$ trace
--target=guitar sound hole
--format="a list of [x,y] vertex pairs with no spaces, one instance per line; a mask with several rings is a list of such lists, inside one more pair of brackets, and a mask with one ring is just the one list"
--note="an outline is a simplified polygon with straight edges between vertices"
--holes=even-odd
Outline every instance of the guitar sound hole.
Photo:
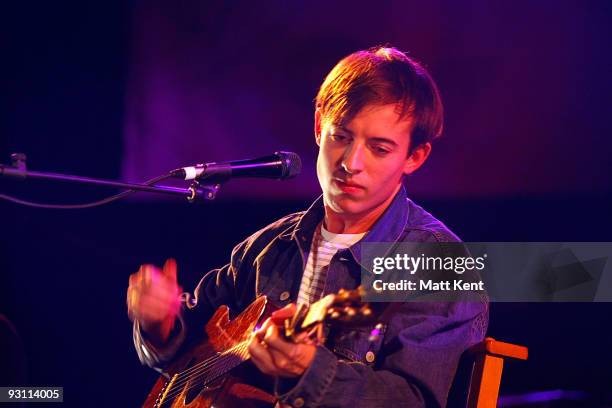
[[187,391],[185,395],[185,402],[184,400],[185,405],[186,405],[190,404],[193,400],[197,398],[200,393],[201,389],[202,388],[196,385],[192,385],[190,382],[189,384],[190,388]]

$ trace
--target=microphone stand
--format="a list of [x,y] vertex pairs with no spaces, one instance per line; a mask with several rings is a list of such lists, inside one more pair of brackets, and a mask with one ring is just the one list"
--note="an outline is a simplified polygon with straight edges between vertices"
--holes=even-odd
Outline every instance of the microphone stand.
[[221,184],[207,185],[203,185],[194,180],[188,188],[180,188],[168,186],[156,186],[143,184],[129,183],[85,177],[44,172],[30,171],[26,170],[26,156],[22,153],[15,153],[11,155],[11,165],[4,165],[0,164],[0,176],[5,176],[23,179],[27,178],[59,181],[79,184],[105,186],[154,193],[158,193],[182,196],[186,198],[189,202],[194,202],[200,200],[214,200]]

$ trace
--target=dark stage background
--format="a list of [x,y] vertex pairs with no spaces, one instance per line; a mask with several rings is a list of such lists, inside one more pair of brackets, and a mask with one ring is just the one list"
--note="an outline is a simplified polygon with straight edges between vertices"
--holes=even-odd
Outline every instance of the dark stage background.
[[[303,174],[292,182],[238,181],[225,186],[216,202],[200,205],[146,195],[95,209],[72,211],[35,210],[0,201],[0,313],[11,319],[21,336],[27,361],[27,384],[64,386],[68,406],[137,406],[156,378],[155,372],[140,366],[132,347],[131,326],[124,309],[128,276],[142,263],[162,263],[166,257],[177,257],[181,284],[191,289],[203,272],[225,263],[234,244],[285,213],[303,209],[319,194],[314,168],[316,149],[312,135],[312,101],[323,77],[338,59],[355,50],[387,42],[409,52],[428,67],[441,88],[446,110],[446,130],[427,165],[408,181],[409,194],[467,241],[612,241],[612,180],[610,107],[612,60],[609,50],[612,15],[609,2],[492,2],[477,0],[464,2],[268,2],[263,6],[247,2],[32,2],[4,5],[0,18],[1,69],[0,162],[8,164],[10,152],[26,152],[30,169],[134,181],[144,180],[181,165],[265,155],[279,149],[298,151],[305,163]],[[612,304],[491,304],[490,336],[530,346],[530,361],[507,364],[502,383],[502,395],[558,389],[585,391],[588,399],[581,406],[612,406],[612,334],[608,327]],[[41,201],[58,203],[91,201],[111,192],[60,184],[0,179],[0,193]]]

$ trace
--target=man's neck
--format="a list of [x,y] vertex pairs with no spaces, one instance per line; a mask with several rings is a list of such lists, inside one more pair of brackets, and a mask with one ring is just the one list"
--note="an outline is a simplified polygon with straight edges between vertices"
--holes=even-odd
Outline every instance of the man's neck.
[[338,234],[354,234],[363,233],[369,231],[374,223],[379,219],[390,204],[401,187],[401,184],[393,194],[377,207],[365,213],[355,214],[341,214],[336,212],[325,203],[325,211],[324,224],[326,229],[330,232]]

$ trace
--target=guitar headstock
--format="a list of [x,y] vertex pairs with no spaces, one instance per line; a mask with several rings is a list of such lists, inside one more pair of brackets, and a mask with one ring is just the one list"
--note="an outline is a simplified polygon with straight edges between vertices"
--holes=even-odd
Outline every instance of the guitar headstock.
[[299,305],[296,313],[293,318],[287,321],[285,327],[285,332],[286,336],[294,339],[301,333],[306,332],[312,334],[315,330],[319,331],[317,336],[321,341],[321,326],[326,323],[336,326],[355,327],[372,323],[376,318],[375,314],[369,304],[362,301],[363,291],[362,286],[356,289],[352,290],[341,289],[337,294],[329,294],[309,306]]
[[368,303],[362,303],[363,289],[360,287],[354,290],[346,290],[342,289],[335,295],[331,295],[333,298],[331,303],[328,307],[325,320],[333,324],[337,324],[351,326],[356,326],[371,323],[374,317],[373,312]]

